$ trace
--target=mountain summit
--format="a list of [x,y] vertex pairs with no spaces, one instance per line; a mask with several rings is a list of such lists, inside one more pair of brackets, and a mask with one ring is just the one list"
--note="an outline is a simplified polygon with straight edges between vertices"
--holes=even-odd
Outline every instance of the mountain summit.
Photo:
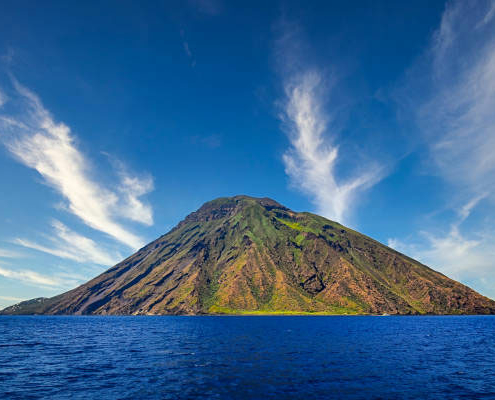
[[173,314],[299,314],[310,313],[335,314],[495,314],[495,302],[481,295],[469,288],[370,238],[330,220],[307,212],[294,212],[271,199],[236,196],[229,198],[220,198],[206,203],[198,210],[189,215],[168,233],[147,245],[136,253],[87,283],[56,297],[35,299],[6,308],[0,313],[7,314],[87,314],[118,315],[141,314],[150,315]]

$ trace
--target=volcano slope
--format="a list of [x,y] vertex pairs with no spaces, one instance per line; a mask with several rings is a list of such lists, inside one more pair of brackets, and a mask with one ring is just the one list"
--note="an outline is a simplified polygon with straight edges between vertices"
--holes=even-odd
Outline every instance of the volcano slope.
[[56,297],[35,299],[6,308],[1,314],[87,314],[114,315],[223,314],[495,314],[495,302],[469,288],[374,240],[337,223],[307,212],[295,212],[270,199],[237,196],[210,201],[188,216],[168,233],[147,245],[136,253],[85,284]]

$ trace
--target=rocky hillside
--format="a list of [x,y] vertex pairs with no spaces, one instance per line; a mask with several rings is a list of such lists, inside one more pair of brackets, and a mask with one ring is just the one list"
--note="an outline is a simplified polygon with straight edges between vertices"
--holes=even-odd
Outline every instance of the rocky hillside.
[[294,212],[270,199],[238,196],[230,198],[220,198],[207,203],[187,217],[168,233],[94,279],[68,292],[49,299],[36,299],[6,308],[2,314],[88,314],[117,315],[140,314],[152,315],[167,314],[301,314],[310,313],[335,314],[495,314],[495,302],[477,293],[471,289],[372,239],[332,221],[310,213]]

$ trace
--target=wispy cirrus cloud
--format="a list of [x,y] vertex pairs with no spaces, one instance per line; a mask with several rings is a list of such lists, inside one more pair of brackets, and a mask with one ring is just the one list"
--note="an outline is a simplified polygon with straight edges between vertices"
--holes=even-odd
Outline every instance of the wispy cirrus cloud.
[[[446,229],[435,229],[423,230],[414,238],[406,242],[395,239],[389,240],[389,245],[412,256],[454,278],[470,284],[487,295],[495,298],[495,231],[489,221],[495,215],[491,210],[495,195],[495,4],[491,1],[474,1],[468,2],[456,0],[447,3],[438,28],[433,35],[428,48],[407,74],[403,90],[398,97],[405,109],[417,111],[414,116],[430,156],[430,172],[450,183],[456,194],[451,201],[463,204],[455,209],[457,215]],[[483,201],[485,208],[485,222],[469,222],[472,211]]]
[[437,231],[433,233],[429,231],[419,231],[419,237],[413,240],[404,241],[396,239],[388,239],[388,245],[393,248],[410,256],[456,280],[463,282],[491,298],[495,298],[495,274],[493,261],[495,257],[495,236],[493,232],[484,230],[466,233],[462,228],[462,223],[470,216],[466,211],[469,206],[458,210],[459,218],[453,222],[446,231]]
[[495,278],[493,272],[493,261],[495,254],[493,244],[494,236],[478,233],[473,237],[462,233],[459,228],[452,227],[448,232],[435,234],[428,232],[421,232],[423,239],[413,242],[389,239],[388,245],[393,248],[410,256],[456,280],[463,282],[491,298],[495,298]]
[[[388,239],[388,245],[417,259],[428,265],[438,269],[442,272],[455,279],[472,280],[492,270],[495,251],[493,244],[494,237],[488,232],[476,232],[469,235],[462,233],[462,224],[468,219],[475,208],[486,196],[476,196],[456,210],[457,216],[446,232],[433,233],[429,231],[420,231],[420,235],[423,240],[418,243],[406,243],[397,239]],[[495,284],[495,274],[492,279]]]
[[142,201],[141,197],[154,190],[154,181],[152,176],[148,174],[137,175],[130,172],[124,163],[106,153],[105,154],[109,157],[119,179],[119,184],[116,190],[119,195],[120,201],[119,207],[116,208],[116,215],[148,226],[153,225],[153,211],[151,205]]
[[14,251],[3,249],[0,248],[0,258],[19,258],[23,256],[19,253]]
[[0,300],[2,300],[10,302],[19,302],[25,300],[24,298],[15,297],[9,296],[0,296]]
[[425,138],[433,164],[438,174],[459,188],[469,197],[474,193],[483,193],[488,192],[490,196],[495,197],[495,108],[495,7],[493,1],[452,1],[448,2],[439,27],[433,36],[429,47],[423,56],[411,70],[406,79],[406,90],[402,98],[406,107],[417,111],[416,118]]
[[366,171],[358,174],[352,179],[339,179],[336,170],[339,152],[339,146],[335,144],[335,137],[329,128],[330,116],[324,109],[322,87],[324,87],[321,75],[315,71],[310,71],[292,78],[285,84],[285,92],[287,97],[284,108],[283,120],[292,146],[286,151],[283,157],[286,172],[291,179],[293,185],[309,195],[316,206],[319,213],[329,218],[343,222],[354,205],[357,193],[374,185],[381,177],[381,169],[376,165],[368,165]]
[[141,179],[128,173],[121,168],[118,172],[120,179],[120,184],[113,191],[98,181],[87,157],[78,149],[75,136],[67,125],[55,122],[49,111],[45,109],[40,99],[33,93],[13,79],[13,84],[17,98],[18,109],[16,113],[5,114],[0,116],[1,137],[8,150],[23,164],[36,170],[43,178],[45,183],[55,189],[67,202],[66,209],[92,228],[104,233],[136,250],[143,245],[144,240],[126,228],[118,221],[118,217],[149,225],[153,223],[151,206],[141,200],[141,197],[153,189],[153,181],[151,177]]
[[143,178],[120,172],[120,176],[121,178],[118,190],[123,199],[122,206],[118,209],[119,215],[126,218],[150,226],[153,224],[153,212],[151,206],[142,202],[140,198],[153,190],[154,186],[153,179],[149,176]]
[[348,224],[353,208],[357,205],[358,196],[382,179],[385,174],[385,168],[374,161],[366,159],[352,150],[355,160],[353,168],[346,168],[345,177],[339,164],[347,150],[340,137],[342,125],[336,118],[337,114],[342,113],[342,100],[348,101],[348,93],[339,86],[344,77],[338,65],[326,65],[324,69],[316,67],[317,62],[312,62],[312,51],[300,25],[282,16],[273,27],[275,32],[274,57],[284,92],[284,98],[277,103],[281,111],[279,116],[284,130],[288,136],[290,145],[283,155],[285,171],[290,179],[290,185],[305,194],[316,207],[316,212],[326,217]]
[[109,252],[99,247],[94,241],[71,230],[59,221],[55,220],[51,222],[55,234],[49,237],[50,245],[45,245],[25,239],[18,238],[14,240],[14,243],[24,247],[43,252],[61,258],[72,260],[81,263],[94,263],[100,265],[113,265],[123,257],[119,254],[109,254]]
[[31,270],[26,269],[16,270],[8,269],[4,267],[0,266],[0,276],[10,279],[22,282],[26,284],[38,287],[43,287],[49,289],[64,289],[71,288],[82,282],[78,279],[73,278],[65,275],[47,275]]
[[11,305],[27,300],[27,298],[23,298],[15,296],[2,296],[4,295],[0,296],[0,309],[2,309]]

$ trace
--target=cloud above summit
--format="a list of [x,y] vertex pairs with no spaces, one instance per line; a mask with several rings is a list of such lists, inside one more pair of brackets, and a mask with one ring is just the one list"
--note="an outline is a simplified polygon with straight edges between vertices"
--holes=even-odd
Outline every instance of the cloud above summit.
[[280,117],[283,129],[287,135],[290,143],[283,156],[285,171],[290,180],[290,185],[306,195],[316,208],[316,212],[328,218],[349,224],[352,212],[357,203],[358,196],[382,179],[385,171],[377,162],[363,159],[354,154],[355,162],[344,177],[338,167],[343,154],[347,149],[342,144],[339,136],[342,130],[335,121],[339,101],[346,97],[341,88],[337,89],[341,75],[337,66],[328,66],[324,69],[312,66],[318,63],[309,61],[313,52],[304,36],[304,32],[300,25],[283,18],[274,26],[277,33],[274,50],[275,58],[285,97],[278,103],[281,109]]
[[310,71],[290,79],[285,85],[286,102],[285,102],[283,119],[291,145],[283,157],[286,172],[291,179],[292,185],[308,195],[317,207],[317,212],[329,218],[339,221],[345,221],[355,203],[357,194],[373,185],[380,179],[381,171],[377,165],[370,165],[365,172],[360,173],[349,179],[339,179],[336,169],[339,153],[339,148],[335,141],[335,136],[329,127],[331,120],[329,113],[325,112],[323,87],[325,87],[322,76],[316,71]]

